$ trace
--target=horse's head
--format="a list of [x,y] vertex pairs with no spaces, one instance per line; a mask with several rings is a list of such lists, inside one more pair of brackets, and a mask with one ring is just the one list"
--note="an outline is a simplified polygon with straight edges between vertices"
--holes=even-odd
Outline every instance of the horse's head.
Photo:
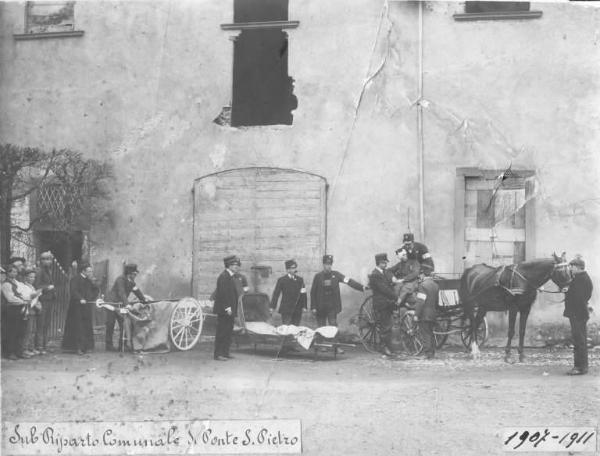
[[551,280],[562,290],[568,286],[572,280],[572,276],[566,256],[566,252],[563,252],[561,258],[554,253],[553,252],[554,266],[551,276]]

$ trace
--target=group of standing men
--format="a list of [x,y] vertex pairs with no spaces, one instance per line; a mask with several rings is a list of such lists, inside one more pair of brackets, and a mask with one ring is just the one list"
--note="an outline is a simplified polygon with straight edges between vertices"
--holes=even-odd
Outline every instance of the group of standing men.
[[[20,257],[11,258],[9,265],[1,269],[2,277],[1,293],[2,301],[2,351],[4,356],[11,360],[26,359],[47,353],[48,335],[53,310],[57,303],[57,295],[51,269],[54,259],[52,252],[45,252],[40,255],[40,265],[37,269],[27,268],[25,259]],[[85,261],[74,265],[76,271],[70,279],[69,284],[70,297],[64,327],[61,347],[64,351],[82,354],[94,351],[93,316],[95,304],[100,294],[99,284],[93,274],[92,266]],[[122,313],[121,308],[133,312],[136,304],[129,302],[129,295],[133,292],[141,304],[146,303],[146,298],[134,282],[139,271],[135,264],[126,264],[122,275],[118,277],[109,293],[108,300],[115,304],[116,310],[106,312],[106,351],[114,351],[113,338],[115,323],[119,324],[120,333],[119,342],[119,349],[132,349],[132,336],[131,323],[127,318],[127,312]]]
[[56,293],[50,269],[53,259],[51,252],[43,252],[40,257],[40,267],[36,269],[27,267],[25,258],[19,257],[12,257],[6,269],[1,268],[2,278],[1,292],[2,348],[3,355],[12,360],[27,359],[33,356],[46,354],[51,313],[56,303]]
[[[437,286],[430,276],[434,268],[433,261],[426,246],[415,241],[412,233],[406,233],[403,238],[403,246],[395,252],[400,260],[395,266],[387,270],[387,254],[379,254],[375,256],[376,266],[369,278],[369,285],[365,286],[337,271],[333,270],[333,255],[323,255],[323,270],[314,276],[310,292],[310,307],[317,320],[319,326],[331,325],[337,327],[337,316],[341,311],[342,307],[339,284],[343,283],[358,291],[364,291],[370,287],[373,291],[373,300],[376,313],[382,329],[383,345],[383,353],[388,356],[393,356],[390,340],[392,314],[397,305],[404,305],[410,296],[416,296],[416,315],[426,329],[426,338],[431,336],[431,342],[425,341],[427,357],[432,357],[435,345],[433,341],[433,324],[438,296]],[[233,255],[223,258],[225,269],[218,277],[216,290],[213,295],[214,311],[217,315],[217,330],[215,339],[214,360],[225,361],[231,358],[230,349],[235,317],[237,313],[238,300],[243,291],[239,284],[244,278],[239,272],[242,263],[237,256]],[[304,279],[297,274],[298,264],[294,259],[285,261],[286,274],[278,278],[271,298],[270,307],[272,313],[278,306],[283,325],[299,325],[304,311],[308,310],[308,295]]]
[[[247,284],[244,276],[240,274],[241,260],[234,254],[223,259],[225,270],[218,276],[216,289],[212,297],[214,301],[213,311],[217,314],[217,325],[214,350],[214,360],[225,361],[232,358],[230,351],[235,316],[237,315],[239,298],[247,289]],[[319,326],[332,325],[337,327],[337,315],[341,310],[341,301],[339,284],[344,283],[359,291],[364,291],[365,287],[356,281],[345,276],[341,273],[332,269],[333,261],[333,255],[323,255],[323,270],[315,275],[310,293],[311,297],[311,311],[316,317]],[[297,274],[298,266],[297,261],[292,259],[284,262],[286,273],[277,280],[270,302],[270,309],[272,313],[278,306],[283,324],[299,326],[304,312],[308,310],[308,301],[306,285],[303,278]]]

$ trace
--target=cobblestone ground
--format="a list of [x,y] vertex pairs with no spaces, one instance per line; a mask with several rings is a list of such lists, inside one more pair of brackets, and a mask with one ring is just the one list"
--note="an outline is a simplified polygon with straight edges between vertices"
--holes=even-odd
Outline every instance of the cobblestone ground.
[[528,349],[525,363],[505,364],[502,349],[484,348],[477,362],[458,348],[442,349],[435,360],[404,358],[387,360],[356,347],[336,359],[324,352],[316,362],[306,352],[277,359],[273,348],[240,347],[234,353],[235,359],[225,363],[212,361],[211,343],[202,342],[193,351],[141,356],[99,352],[82,357],[64,354],[51,354],[26,361],[2,361],[2,417],[8,421],[134,420],[298,418],[302,420],[303,454],[314,455],[467,455],[502,454],[502,430],[509,426],[597,426],[600,408],[600,351],[590,352],[591,368],[587,376],[569,377],[564,373],[571,368],[572,352],[567,349]]

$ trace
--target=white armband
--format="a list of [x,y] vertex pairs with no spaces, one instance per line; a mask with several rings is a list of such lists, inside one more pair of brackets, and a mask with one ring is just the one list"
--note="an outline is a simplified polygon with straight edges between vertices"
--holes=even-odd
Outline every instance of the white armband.
[[302,287],[304,288],[301,288],[300,293],[306,293],[306,288]]
[[347,277],[346,276],[343,280],[344,283],[348,284],[350,279]]
[[427,259],[431,258],[431,254],[430,253],[426,253],[422,255],[422,257],[423,259]]
[[424,301],[425,299],[426,301],[427,295],[423,293],[418,292],[420,293],[417,293],[416,297],[418,297],[416,298]]
[[132,291],[138,291],[138,287],[136,286],[132,288]]

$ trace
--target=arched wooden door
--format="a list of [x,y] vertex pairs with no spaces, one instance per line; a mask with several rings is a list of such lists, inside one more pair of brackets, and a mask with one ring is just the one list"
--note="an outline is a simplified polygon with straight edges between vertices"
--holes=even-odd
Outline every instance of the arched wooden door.
[[311,282],[314,274],[321,269],[321,257],[326,247],[326,180],[314,174],[285,169],[257,167],[231,170],[209,175],[196,180],[194,187],[194,250],[193,287],[195,296],[210,294],[215,289],[217,275],[223,270],[222,258],[232,253],[238,255],[242,262],[242,272],[252,281],[252,266],[270,266],[273,273],[268,277],[261,278],[259,290],[271,294],[277,277],[285,273],[283,261],[294,257],[299,263],[299,274],[303,276],[307,284]]

